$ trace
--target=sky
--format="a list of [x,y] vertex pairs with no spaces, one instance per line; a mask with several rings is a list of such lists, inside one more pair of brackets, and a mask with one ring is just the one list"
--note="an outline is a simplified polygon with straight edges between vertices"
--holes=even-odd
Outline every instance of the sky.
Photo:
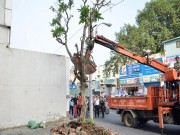
[[[13,0],[12,14],[11,37],[11,42],[10,47],[15,48],[33,51],[42,52],[53,54],[56,54],[68,56],[64,46],[60,45],[52,36],[50,23],[54,15],[52,11],[49,8],[55,4],[56,0]],[[132,0],[110,0],[114,4],[121,2],[121,3],[107,11],[102,14],[105,19],[98,24],[104,22],[113,24],[110,28],[104,25],[100,25],[97,29],[98,35],[102,35],[111,40],[115,42],[115,33],[120,31],[120,28],[124,26],[124,24],[128,24],[135,25],[136,23],[135,19],[138,10],[142,10],[144,7],[146,2],[148,2],[151,0],[140,0],[136,1]],[[71,13],[74,16],[70,23],[70,30],[68,34],[68,45],[70,46],[70,50],[72,54],[75,52],[75,46],[76,42],[80,47],[80,38],[82,35],[82,26],[78,24],[78,20],[79,16],[77,9],[80,4],[80,0],[75,0],[75,7]],[[99,66],[104,64],[106,60],[109,60],[110,54],[110,49],[109,49],[97,44],[96,43],[92,54],[95,62]],[[107,8],[103,9],[102,8],[102,12],[106,10]]]

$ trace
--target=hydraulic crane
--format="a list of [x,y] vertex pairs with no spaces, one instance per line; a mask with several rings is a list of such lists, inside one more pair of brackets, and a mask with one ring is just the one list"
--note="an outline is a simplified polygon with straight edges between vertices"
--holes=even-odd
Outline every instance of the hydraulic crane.
[[[112,41],[102,36],[97,35],[94,39],[94,42],[110,49],[118,53],[122,54],[131,58],[138,61],[138,62],[152,67],[160,71],[164,74],[166,78],[165,83],[166,83],[166,87],[149,87],[148,92],[149,90],[147,98],[137,97],[129,98],[110,98],[109,103],[111,105],[118,109],[119,109],[122,119],[125,123],[125,125],[131,127],[135,127],[138,120],[142,122],[144,120],[146,121],[151,120],[156,116],[158,116],[159,127],[161,128],[161,134],[163,134],[164,123],[168,123],[168,121],[165,121],[165,115],[172,119],[171,124],[180,124],[180,86],[179,82],[180,78],[179,75],[180,73],[174,68],[170,68],[165,64],[153,58],[149,58],[149,55],[146,55],[146,57],[141,56],[134,53],[128,50],[123,46]],[[177,96],[176,100],[171,100],[173,90],[177,90]],[[140,103],[139,101],[144,102],[143,104],[139,105]],[[130,106],[129,101],[132,101],[131,105]],[[145,116],[147,112],[148,116]],[[159,97],[157,98],[154,97]],[[128,122],[131,121],[130,123]]]

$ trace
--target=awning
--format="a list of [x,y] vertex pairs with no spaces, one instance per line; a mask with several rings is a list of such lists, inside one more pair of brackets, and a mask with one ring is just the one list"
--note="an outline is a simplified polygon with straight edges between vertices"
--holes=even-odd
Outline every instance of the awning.
[[141,84],[125,84],[121,85],[121,87],[135,87],[144,86]]

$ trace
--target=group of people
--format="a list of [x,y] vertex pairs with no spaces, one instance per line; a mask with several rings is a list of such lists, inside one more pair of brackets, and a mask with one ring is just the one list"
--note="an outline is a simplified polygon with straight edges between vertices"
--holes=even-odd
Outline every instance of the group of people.
[[71,113],[73,117],[74,115],[75,118],[80,116],[82,107],[82,97],[80,92],[78,96],[75,94],[75,97],[72,97],[70,101],[70,108],[69,113]]
[[[79,117],[81,115],[82,103],[82,97],[80,92],[78,96],[75,93],[75,96],[70,99],[70,106],[69,113],[73,116],[75,117],[73,118]],[[93,96],[93,101],[94,113],[95,119],[97,116],[98,118],[100,114],[100,110],[102,114],[102,118],[104,118],[105,102],[103,98],[104,97],[100,97],[96,95],[97,96]],[[89,98],[86,97],[86,116],[88,116],[89,106]]]
[[100,97],[96,95],[96,96],[93,97],[93,102],[94,108],[95,118],[98,117],[99,119],[99,112],[100,110],[102,114],[102,118],[104,118],[104,117],[105,103],[103,97]]

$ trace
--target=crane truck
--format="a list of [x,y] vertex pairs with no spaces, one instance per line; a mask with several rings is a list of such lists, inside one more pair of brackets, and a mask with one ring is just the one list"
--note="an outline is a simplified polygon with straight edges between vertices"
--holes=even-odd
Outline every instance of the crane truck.
[[[178,70],[174,68],[170,68],[165,64],[153,58],[150,58],[148,54],[144,57],[127,50],[125,47],[106,38],[102,36],[97,35],[94,39],[94,43],[96,43],[108,48],[120,54],[122,54],[131,58],[138,61],[139,63],[147,65],[156,69],[162,72],[165,76],[165,87],[156,87],[152,86],[148,87],[148,91],[146,96],[142,96],[122,97],[111,97],[108,99],[108,103],[110,108],[116,108],[118,113],[121,117],[122,122],[124,122],[125,126],[130,127],[135,127],[139,124],[141,123],[145,123],[150,120],[152,120],[159,123],[159,126],[161,130],[161,135],[163,135],[164,124],[175,124],[179,125],[180,123],[180,85],[179,81],[180,79],[179,74],[180,74]],[[177,98],[172,98],[173,91],[176,91],[177,94]]]

